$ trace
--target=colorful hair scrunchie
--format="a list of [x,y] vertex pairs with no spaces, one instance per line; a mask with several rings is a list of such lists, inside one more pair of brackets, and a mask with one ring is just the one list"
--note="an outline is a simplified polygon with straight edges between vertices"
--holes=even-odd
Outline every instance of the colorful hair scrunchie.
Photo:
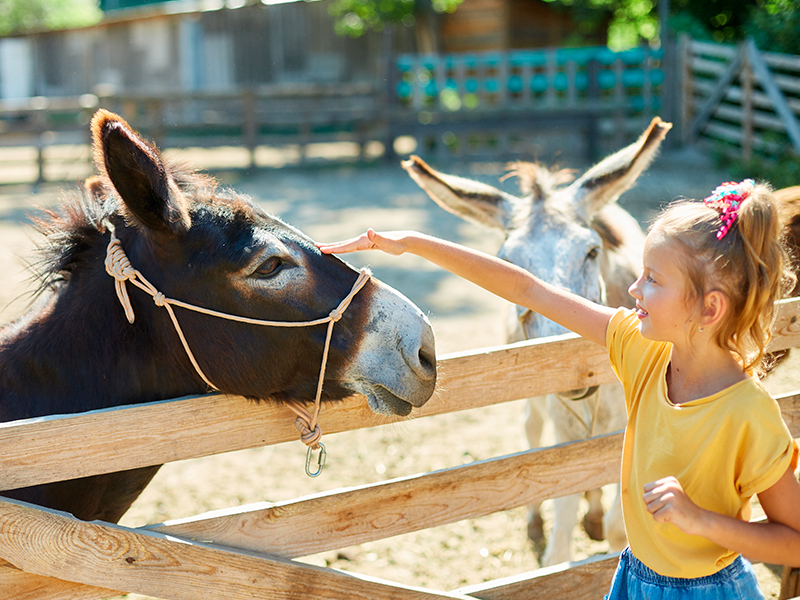
[[716,210],[720,213],[720,217],[722,224],[716,235],[717,239],[721,240],[728,232],[738,216],[738,211],[742,203],[750,194],[753,191],[755,184],[752,179],[746,179],[739,183],[733,182],[726,182],[717,187],[712,194],[704,199],[704,204]]

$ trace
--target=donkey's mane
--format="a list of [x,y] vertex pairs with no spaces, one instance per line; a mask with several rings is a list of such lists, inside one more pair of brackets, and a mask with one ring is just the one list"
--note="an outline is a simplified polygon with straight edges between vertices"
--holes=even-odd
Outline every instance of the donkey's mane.
[[35,230],[44,236],[37,246],[35,259],[30,265],[32,276],[39,282],[34,292],[35,297],[67,279],[72,266],[87,249],[91,248],[103,231],[102,221],[111,216],[115,211],[111,206],[112,202],[107,203],[91,195],[86,191],[72,193],[64,197],[59,206],[42,210],[40,214],[30,217]]
[[520,190],[524,196],[532,196],[536,199],[540,199],[550,194],[557,188],[570,183],[574,180],[576,171],[572,169],[564,169],[556,167],[550,168],[535,162],[518,161],[507,164],[508,173],[502,178],[517,177]]
[[[70,273],[86,253],[98,243],[99,238],[106,233],[105,221],[120,218],[131,224],[136,224],[137,220],[127,209],[108,180],[103,177],[91,177],[82,189],[66,194],[57,208],[42,209],[39,214],[30,217],[33,228],[44,237],[37,245],[35,258],[29,265],[32,276],[38,283],[33,292],[34,299],[68,280]],[[244,209],[246,202],[232,194],[218,194],[216,180],[209,176],[177,165],[168,165],[167,170],[180,189],[188,196],[209,204],[212,199],[226,201],[233,208]]]

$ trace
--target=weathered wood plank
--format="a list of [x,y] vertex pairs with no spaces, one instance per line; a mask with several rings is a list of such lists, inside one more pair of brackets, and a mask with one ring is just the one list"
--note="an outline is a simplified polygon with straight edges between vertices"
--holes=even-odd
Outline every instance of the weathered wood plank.
[[711,75],[719,77],[724,74],[728,65],[720,61],[706,59],[699,57],[691,58],[690,67],[694,74]]
[[117,591],[76,583],[24,572],[14,567],[0,559],[0,593],[4,600],[97,600],[119,595]]
[[783,396],[777,399],[780,406],[782,415],[792,436],[796,438],[800,438],[800,394],[792,394]]
[[[0,424],[0,490],[127,469],[288,441],[297,440],[293,414],[286,408],[265,403],[257,404],[235,396],[211,395],[74,415],[46,417]],[[573,335],[449,355],[438,362],[440,388],[436,397],[414,413],[418,417],[449,413],[547,393],[611,382],[615,379],[603,348]],[[369,412],[360,396],[324,408],[320,420],[324,432],[331,433],[390,423]],[[772,350],[800,345],[800,298],[781,302],[775,328],[776,336],[770,346]]]
[[619,553],[594,557],[579,562],[565,563],[519,575],[459,589],[457,592],[485,600],[562,600],[566,598],[570,600],[597,600],[608,590],[619,560]]
[[469,599],[461,594],[428,591],[274,557],[174,539],[154,532],[144,532],[99,522],[82,522],[58,511],[42,510],[25,503],[0,500],[0,554],[28,573],[174,600],[254,598],[268,600],[347,599],[382,600],[397,599],[420,600]]
[[[753,106],[762,109],[772,110],[772,104],[767,95],[754,90],[752,94],[752,98]],[[740,87],[733,85],[728,88],[724,100],[733,103],[741,103],[743,95]],[[714,83],[695,80],[693,86],[695,90],[706,96],[712,92],[714,88]],[[800,100],[791,97],[787,97],[787,103],[792,111],[797,114],[800,113]]]
[[692,40],[690,43],[690,49],[693,54],[703,54],[723,58],[727,58],[731,59],[737,54],[737,47],[734,45],[728,45]]
[[789,71],[800,71],[800,56],[788,54],[767,52],[761,52],[762,57],[767,65],[774,68]]
[[777,315],[771,331],[773,337],[767,348],[772,351],[800,346],[800,298],[794,299],[782,300],[777,303]]
[[595,488],[618,480],[623,434],[618,433],[545,449],[529,451],[438,471],[320,495],[311,498],[272,505],[240,508],[172,522],[152,527],[157,531],[184,538],[202,540],[291,558],[367,542],[477,517]]
[[720,105],[715,112],[715,116],[723,120],[735,123],[741,126],[742,138],[747,141],[748,135],[748,126],[751,135],[754,128],[770,129],[774,131],[783,132],[784,128],[782,121],[768,113],[757,111],[747,109],[745,105],[741,107],[727,106]]
[[[735,144],[742,145],[744,135],[741,128],[721,125],[717,123],[712,122],[706,128],[704,132],[704,136],[710,139],[714,139],[723,140]],[[753,134],[753,147],[761,151],[772,153],[781,152],[783,148],[780,143],[757,134]],[[715,147],[710,142],[704,143],[702,139],[697,141],[706,148],[712,149]],[[735,158],[739,156],[738,153],[730,152],[729,155]]]

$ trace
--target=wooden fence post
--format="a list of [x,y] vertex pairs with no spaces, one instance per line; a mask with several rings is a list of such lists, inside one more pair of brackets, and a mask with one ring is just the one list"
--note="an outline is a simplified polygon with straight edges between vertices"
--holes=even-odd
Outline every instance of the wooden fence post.
[[382,57],[380,63],[383,70],[382,78],[385,83],[378,91],[376,96],[378,104],[376,111],[382,124],[384,139],[384,161],[389,164],[395,164],[397,157],[394,146],[394,137],[392,113],[397,101],[397,88],[398,82],[396,60],[394,49],[394,25],[388,23],[384,28],[381,39],[381,47]]
[[242,129],[244,143],[249,152],[249,169],[254,169],[256,165],[256,151],[258,131],[256,100],[255,92],[252,88],[248,88],[240,96],[242,104],[244,121]]
[[779,600],[788,600],[800,597],[800,568],[785,566],[783,570]]
[[783,570],[780,595],[778,600],[788,600],[800,597],[800,568],[793,568],[786,565]]
[[749,161],[752,155],[754,127],[753,100],[754,75],[751,62],[746,51],[742,53],[742,70],[741,74],[742,94],[742,157],[745,161]]
[[677,73],[677,80],[679,104],[676,114],[678,117],[677,130],[682,146],[691,142],[692,104],[692,86],[693,80],[691,72],[691,40],[687,34],[682,33],[678,39],[677,64],[675,69]]

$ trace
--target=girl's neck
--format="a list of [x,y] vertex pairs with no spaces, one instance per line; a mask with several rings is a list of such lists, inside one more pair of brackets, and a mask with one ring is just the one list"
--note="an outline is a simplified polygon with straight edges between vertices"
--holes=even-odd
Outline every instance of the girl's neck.
[[666,375],[669,400],[676,405],[710,396],[749,378],[730,351],[720,348],[714,344],[706,344],[701,348],[694,346],[683,349],[673,346],[670,363]]

